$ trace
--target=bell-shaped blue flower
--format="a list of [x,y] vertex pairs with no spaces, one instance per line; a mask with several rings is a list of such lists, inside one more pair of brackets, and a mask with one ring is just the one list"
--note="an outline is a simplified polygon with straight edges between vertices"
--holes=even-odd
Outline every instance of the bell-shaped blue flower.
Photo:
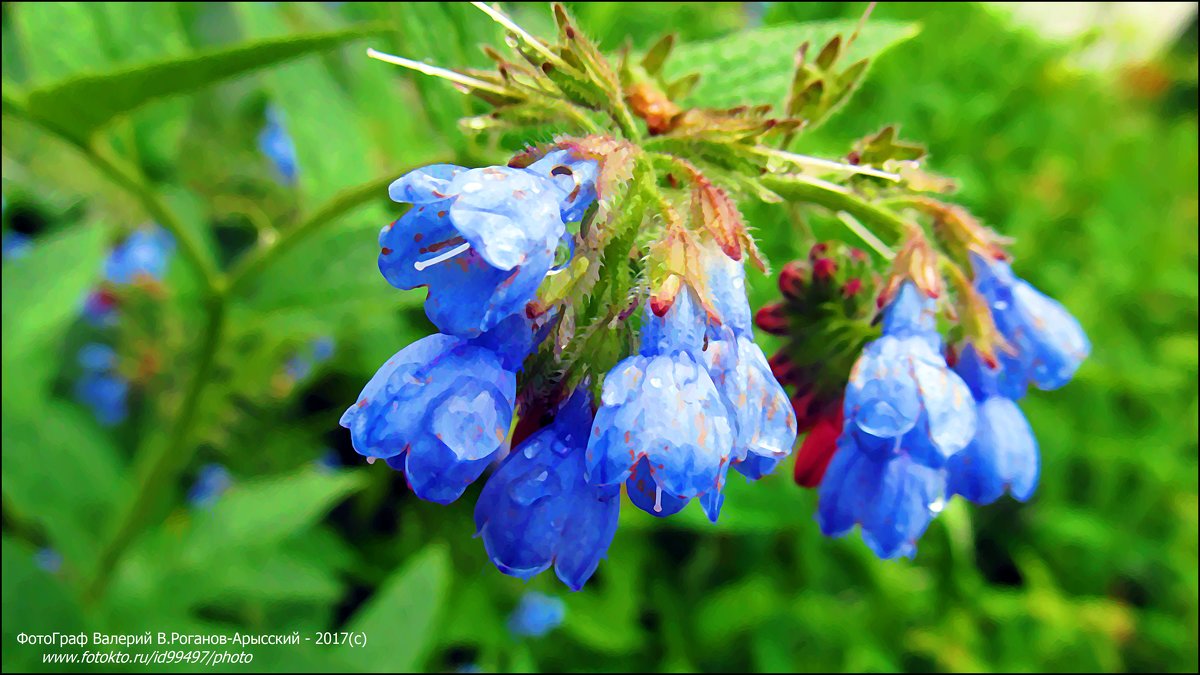
[[917,540],[944,504],[946,460],[966,447],[974,435],[976,422],[973,398],[965,382],[949,368],[940,352],[940,338],[936,332],[934,302],[907,281],[884,312],[883,335],[867,346],[853,368],[844,401],[844,424],[838,447],[821,483],[818,521],[824,534],[831,536],[843,536],[858,523],[865,542],[881,559],[914,554]]
[[528,580],[553,565],[559,578],[573,590],[580,590],[594,572],[609,546],[617,528],[620,498],[619,485],[593,486],[586,481],[584,459],[592,418],[591,396],[581,387],[564,405],[550,425],[535,433],[511,452],[484,487],[475,510],[476,527],[491,560],[502,573]]
[[826,536],[841,536],[849,532],[856,524],[860,526],[864,542],[879,557],[885,559],[914,555],[916,543],[934,517],[944,507],[946,479],[944,471],[926,466],[903,453],[882,461],[859,447],[853,435],[844,432],[821,482],[817,518],[822,531]]
[[124,421],[128,415],[127,400],[129,392],[129,383],[125,378],[114,372],[86,372],[75,384],[75,397],[90,408],[98,421],[105,426],[114,426]]
[[137,229],[111,250],[105,264],[105,279],[113,284],[128,284],[142,277],[161,280],[164,276],[170,255],[174,249],[174,238],[164,229],[157,226]]
[[[689,292],[683,291],[663,318],[647,311],[642,336],[641,353],[622,360],[607,375],[587,452],[588,481],[598,485],[611,485],[627,481],[635,505],[660,517],[671,510],[672,499],[685,500],[710,495],[701,501],[709,518],[715,522],[720,509],[720,494],[734,449],[734,423],[703,361],[704,322],[699,320]],[[654,501],[633,498],[640,480],[643,495],[654,494]]]
[[82,403],[91,408],[97,420],[105,426],[114,426],[125,420],[128,414],[127,402],[129,391],[129,381],[116,371],[117,359],[115,351],[107,345],[96,343],[89,343],[82,347],[77,356],[78,363],[85,371],[75,385],[75,396]]
[[2,248],[2,256],[4,261],[23,257],[28,254],[32,247],[32,239],[26,234],[19,232],[5,230],[0,239],[0,248]]
[[498,450],[504,446],[512,420],[517,378],[495,351],[463,339],[438,333],[417,341],[395,354],[370,380],[356,401],[341,418],[340,424],[350,430],[354,449],[364,456],[385,459],[391,467],[403,471],[413,491],[422,499],[442,503],[453,502],[480,476]]
[[567,151],[556,151],[527,168],[496,167],[469,169],[448,164],[428,166],[403,176],[391,185],[388,192],[394,201],[413,204],[408,213],[381,231],[379,267],[386,279],[397,288],[410,289],[425,286],[429,288],[425,312],[442,332],[469,337],[491,329],[510,315],[522,312],[551,268],[559,244],[566,234],[565,222],[580,216],[595,198],[595,162],[574,160]]
[[188,492],[187,499],[192,506],[199,508],[210,508],[233,484],[232,478],[227,468],[220,464],[211,463],[202,467],[194,483]]
[[540,637],[561,625],[565,617],[566,607],[562,599],[532,591],[523,596],[508,620],[508,628],[513,635],[519,637]]
[[721,321],[719,325],[709,323],[703,356],[706,366],[724,401],[735,428],[735,447],[732,460],[733,468],[754,481],[772,471],[792,451],[797,433],[795,413],[787,395],[774,376],[763,352],[753,339],[751,312],[746,294],[744,269],[741,263],[732,260],[719,250],[709,252],[707,280],[713,303]]
[[266,109],[267,124],[263,127],[258,136],[258,143],[260,151],[270,160],[281,181],[287,184],[291,184],[295,182],[297,175],[297,162],[294,144],[284,125],[280,111],[273,105],[269,105]]
[[1015,275],[1007,262],[972,254],[971,259],[974,270],[976,288],[987,301],[997,328],[1007,342],[1013,353],[1008,355],[1001,350],[1000,359],[1006,371],[1021,374],[1040,389],[1051,390],[1062,386],[1071,380],[1079,366],[1090,353],[1090,342],[1076,319],[1058,302],[1046,296]]
[[947,494],[958,494],[977,504],[991,504],[1007,491],[1020,501],[1028,500],[1036,487],[1039,470],[1038,445],[1031,428],[1016,402],[1005,394],[1007,379],[1002,367],[990,368],[972,347],[968,345],[959,357],[955,369],[970,386],[976,401],[978,419],[975,437],[965,449],[951,457],[947,464]]
[[919,462],[935,468],[941,467],[947,458],[965,447],[975,433],[975,418],[973,400],[966,383],[950,369],[941,353],[941,341],[936,331],[934,301],[926,296],[911,282],[905,282],[884,313],[882,336],[866,346],[852,369],[844,400],[844,416],[847,431],[855,435],[860,448],[884,459],[903,451],[914,456]]

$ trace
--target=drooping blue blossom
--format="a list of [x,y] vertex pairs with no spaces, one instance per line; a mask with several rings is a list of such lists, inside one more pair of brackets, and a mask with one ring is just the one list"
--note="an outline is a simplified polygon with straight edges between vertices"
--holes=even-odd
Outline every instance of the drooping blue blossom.
[[665,516],[678,510],[688,500],[699,497],[708,517],[715,522],[721,505],[721,491],[734,452],[735,424],[703,361],[704,326],[688,290],[683,290],[662,318],[646,310],[639,354],[623,359],[609,372],[603,385],[601,406],[596,415],[587,450],[588,480],[597,485],[614,485],[625,481],[633,504],[654,515]]
[[[388,188],[392,200],[413,205],[405,215],[381,231],[379,267],[387,281],[400,289],[429,288],[425,311],[440,332],[469,338],[489,330],[509,316],[522,312],[551,268],[557,248],[566,233],[565,220],[582,213],[594,198],[594,162],[577,160],[569,164],[570,155],[551,154],[527,168],[493,167],[470,169],[446,164],[429,166],[402,176]],[[592,181],[584,185],[576,184],[579,177]]]
[[188,492],[187,499],[192,506],[198,508],[210,508],[232,485],[232,478],[227,468],[219,464],[211,463],[202,467],[194,483]]
[[1058,302],[1046,296],[1015,275],[1007,262],[973,254],[971,260],[975,275],[975,286],[988,303],[997,328],[1011,349],[1001,350],[998,356],[1003,368],[1015,382],[1026,380],[1042,390],[1056,389],[1070,381],[1081,363],[1090,353],[1091,345],[1078,321]]
[[971,345],[967,346],[959,357],[955,369],[969,386],[975,399],[978,418],[975,436],[966,448],[950,458],[947,464],[947,494],[958,494],[975,503],[988,504],[995,501],[1007,491],[1020,501],[1028,500],[1036,487],[1039,470],[1038,444],[1030,426],[1015,400],[1006,395],[1006,377],[1002,366],[995,368],[989,367]]
[[90,408],[98,421],[105,426],[114,426],[124,421],[128,415],[127,400],[130,386],[128,380],[116,370],[116,356],[111,347],[97,343],[90,343],[83,346],[77,356],[77,360],[84,372],[76,382],[74,390],[77,400]]
[[412,489],[420,498],[441,503],[453,502],[481,474],[505,443],[512,420],[516,393],[516,372],[505,367],[504,359],[496,351],[464,339],[436,333],[405,347],[380,368],[339,422],[350,430],[354,449],[364,456],[385,459],[391,467],[403,471]]
[[561,408],[550,425],[535,433],[511,452],[484,487],[475,510],[476,527],[491,560],[502,573],[527,580],[553,566],[559,578],[573,590],[580,590],[594,572],[607,551],[617,528],[620,498],[619,485],[593,486],[586,481],[584,458],[593,415],[590,393],[580,387]]
[[321,336],[314,340],[312,344],[312,355],[314,360],[318,363],[324,362],[333,357],[336,345],[335,340],[330,336]]
[[513,635],[519,637],[541,637],[560,626],[565,618],[566,607],[562,599],[534,591],[524,594],[508,620],[508,628]]
[[292,355],[285,363],[284,370],[288,378],[294,382],[307,378],[313,371],[315,367],[331,358],[336,344],[331,336],[323,336],[315,339],[305,348]]
[[865,543],[882,559],[915,554],[916,542],[944,504],[946,481],[944,467],[948,458],[966,447],[975,434],[976,420],[973,399],[965,382],[947,366],[936,329],[934,302],[909,282],[905,282],[884,312],[882,337],[867,345],[854,366],[845,392],[843,430],[837,450],[822,480],[817,518],[824,535],[843,536],[858,523]]
[[331,448],[326,448],[322,455],[313,462],[315,468],[319,471],[325,473],[332,472],[342,468],[342,464],[336,451]]
[[267,123],[258,134],[258,144],[260,150],[270,161],[282,183],[293,184],[297,177],[297,166],[296,151],[291,137],[284,126],[282,114],[278,108],[273,105],[268,105],[265,112]]
[[62,556],[54,549],[48,547],[44,547],[35,552],[34,557],[34,561],[37,567],[50,574],[57,574],[61,571],[63,562]]
[[3,260],[10,260],[23,257],[28,254],[32,247],[32,239],[23,233],[9,230],[5,230],[0,241],[0,246],[2,246],[2,252]]
[[162,280],[175,245],[173,237],[163,228],[156,225],[135,230],[112,249],[105,263],[105,278],[108,282],[120,285],[132,283],[139,278]]
[[710,251],[707,263],[707,280],[714,306],[720,316],[721,324],[709,324],[707,345],[703,352],[705,364],[723,399],[735,427],[735,448],[731,466],[749,479],[755,480],[771,472],[792,450],[797,434],[795,414],[786,393],[776,379],[762,350],[754,341],[751,313],[745,286],[745,273],[742,264],[717,251]]
[[77,360],[80,366],[89,371],[108,371],[114,369],[117,359],[116,354],[112,347],[99,343],[88,343],[81,348],[77,356]]

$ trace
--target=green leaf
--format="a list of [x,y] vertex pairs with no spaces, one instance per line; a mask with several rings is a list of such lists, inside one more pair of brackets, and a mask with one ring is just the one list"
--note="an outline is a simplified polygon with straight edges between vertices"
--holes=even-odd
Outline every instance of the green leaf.
[[[56,632],[67,634],[80,632],[85,627],[79,607],[65,588],[61,577],[54,577],[36,566],[31,548],[23,543],[4,536],[2,545],[3,578],[2,583],[3,611],[3,640],[6,647],[3,651],[3,672],[28,672],[47,669],[40,661],[45,648],[17,643],[18,634],[47,635]],[[58,668],[54,670],[67,670],[70,668]]]
[[367,635],[366,645],[347,652],[344,659],[355,669],[368,672],[414,672],[419,670],[434,643],[436,626],[449,588],[451,570],[449,557],[444,545],[436,544],[427,547],[412,558],[404,568],[394,574],[348,623],[346,630]]
[[28,94],[28,113],[35,119],[81,142],[119,116],[155,100],[192,91],[240,75],[303,55],[326,50],[379,32],[378,28],[369,26],[364,28],[266,39],[229,48],[217,49],[120,69],[103,74],[84,74],[34,89]]
[[[297,178],[303,208],[311,208],[326,201],[340,190],[363,184],[379,174],[383,167],[373,167],[369,161],[372,156],[371,147],[363,122],[362,112],[354,108],[348,95],[333,77],[330,64],[314,56],[290,63],[264,74],[264,80],[272,102],[282,113],[282,125],[292,140],[296,152]],[[258,39],[287,34],[291,30],[282,5],[263,3],[240,3],[233,6],[245,34]],[[331,130],[336,130],[336,147],[331,147]]]
[[[689,103],[710,107],[721,107],[759,103],[782,104],[793,75],[795,50],[804,42],[824,45],[835,35],[849,36],[857,25],[857,20],[835,20],[785,25],[740,32],[720,39],[678,46],[664,69],[667,79],[679,77],[691,71],[700,73],[701,79],[688,98]],[[841,54],[847,61],[876,56],[897,44],[915,36],[918,31],[916,24],[873,20],[864,26],[853,44]]]
[[221,549],[243,547],[266,547],[281,541],[310,527],[338,502],[363,486],[362,474],[346,471],[327,473],[307,468],[294,474],[234,484],[214,505],[211,512],[197,513],[194,529],[187,544],[193,559],[204,559]]
[[40,527],[67,561],[78,568],[86,568],[93,559],[98,545],[97,534],[104,530],[117,502],[127,485],[122,464],[110,438],[84,410],[70,403],[48,399],[35,406],[16,396],[8,396],[13,389],[5,385],[0,482],[5,502],[5,517]]
[[106,242],[104,227],[91,225],[73,227],[56,236],[39,241],[25,257],[4,262],[2,275],[3,377],[6,406],[18,382],[22,398],[28,399],[34,390],[44,386],[57,354],[55,348],[71,320],[78,316],[87,290],[99,279]]
[[57,2],[53,3],[32,3],[16,6],[11,10],[30,75],[35,81],[44,81],[67,77],[84,69],[103,67],[110,62],[108,53],[103,49],[96,27],[95,4],[82,2]]

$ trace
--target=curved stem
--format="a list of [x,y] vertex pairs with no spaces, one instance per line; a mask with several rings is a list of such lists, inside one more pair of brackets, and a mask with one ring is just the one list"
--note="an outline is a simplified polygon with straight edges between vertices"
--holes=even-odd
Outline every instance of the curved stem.
[[195,446],[189,443],[206,386],[211,379],[212,372],[225,332],[225,294],[219,292],[209,300],[206,322],[201,340],[199,359],[180,408],[168,435],[157,447],[152,447],[150,452],[140,453],[135,470],[136,492],[117,520],[117,525],[101,548],[93,576],[84,589],[84,600],[91,603],[103,596],[118,562],[128,547],[135,540],[166,487],[174,485],[177,474],[190,462]]
[[[281,233],[272,244],[256,248],[241,258],[229,274],[228,290],[231,295],[238,293],[281,255],[320,230],[324,226],[349,210],[383,194],[387,186],[395,179],[390,177],[376,180],[368,184],[340,192],[320,207],[305,220],[298,225]],[[434,159],[428,163],[435,164],[441,160]],[[408,171],[402,170],[397,175],[402,175]]]
[[904,237],[913,226],[890,210],[873,203],[849,190],[839,185],[797,174],[767,175],[762,178],[763,185],[768,189],[791,201],[807,202],[823,206],[835,212],[843,211],[848,213],[869,226],[879,226],[885,228],[898,237]]
[[176,241],[181,255],[200,278],[207,297],[219,295],[223,286],[223,280],[214,260],[205,255],[199,243],[193,234],[144,180],[137,170],[119,158],[106,156],[95,142],[88,143],[30,116],[24,100],[16,96],[6,95],[3,100],[4,111],[20,117],[45,132],[74,148],[99,171],[138,200],[151,218],[172,234]]

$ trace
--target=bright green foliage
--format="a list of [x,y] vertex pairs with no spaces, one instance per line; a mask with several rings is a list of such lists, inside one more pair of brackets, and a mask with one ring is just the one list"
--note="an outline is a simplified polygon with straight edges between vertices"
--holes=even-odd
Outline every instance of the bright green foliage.
[[[37,224],[34,249],[3,269],[3,668],[43,670],[42,648],[16,644],[16,634],[64,631],[280,634],[362,630],[368,646],[255,647],[252,671],[449,670],[473,662],[486,671],[1196,670],[1197,666],[1197,133],[1194,41],[1137,71],[1090,73],[1068,66],[1074,45],[1050,45],[979,5],[880,4],[846,53],[831,68],[818,54],[832,35],[854,31],[862,5],[772,3],[763,29],[750,33],[739,3],[575,3],[575,21],[612,55],[629,35],[638,58],[666,31],[678,33],[663,79],[701,71],[688,100],[725,107],[787,93],[799,43],[825,83],[796,106],[824,122],[795,134],[791,150],[838,158],[889,124],[930,152],[924,168],[957,181],[958,199],[985,223],[1013,238],[1018,273],[1071,308],[1095,343],[1075,383],[1052,396],[1032,395],[1025,408],[1044,455],[1039,490],[1032,502],[974,510],[955,501],[928,532],[914,561],[878,561],[857,539],[825,540],[814,523],[815,494],[795,487],[785,469],[753,486],[732,478],[719,526],[694,508],[662,521],[625,514],[608,559],[583,592],[567,596],[567,623],[546,640],[519,642],[506,633],[504,618],[527,589],[557,592],[548,578],[526,584],[490,571],[467,509],[422,505],[390,469],[356,462],[337,417],[380,362],[428,329],[417,292],[394,292],[377,275],[375,233],[402,212],[386,200],[386,183],[409,168],[444,160],[466,165],[502,163],[525,143],[550,142],[547,128],[525,136],[464,134],[457,120],[484,110],[444,81],[420,78],[365,57],[366,46],[449,67],[488,67],[477,44],[497,44],[498,26],[471,6],[442,3],[5,3],[3,30],[5,232]],[[165,211],[187,239],[168,275],[148,353],[135,334],[124,345],[158,364],[126,426],[104,431],[70,397],[75,352],[89,337],[74,318],[112,240]],[[775,267],[806,252],[805,233],[855,241],[822,211],[742,200],[742,215]],[[268,103],[283,110],[301,168],[297,186],[280,185],[254,144]],[[229,466],[235,484],[209,510],[189,506],[184,498],[200,466],[211,461]],[[337,338],[337,354],[306,379],[287,376],[287,359],[322,334]],[[543,6],[508,4],[513,17],[536,34],[554,34],[554,18]],[[771,277],[750,273],[754,307],[776,296]],[[51,575],[32,562],[43,546],[61,553],[62,569]],[[313,465],[328,447],[350,465],[330,471]],[[627,278],[599,290],[620,296]]]

